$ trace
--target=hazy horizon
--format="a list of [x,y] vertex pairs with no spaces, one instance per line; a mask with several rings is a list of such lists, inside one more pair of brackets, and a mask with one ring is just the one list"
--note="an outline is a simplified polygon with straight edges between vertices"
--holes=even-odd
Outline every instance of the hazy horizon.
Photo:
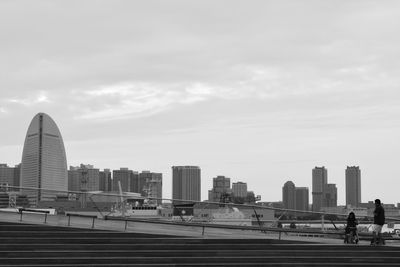
[[400,149],[400,34],[400,1],[335,1],[331,0],[235,1],[222,0],[194,2],[182,1],[40,1],[0,1],[0,116],[2,127],[0,134],[0,163],[6,163],[12,166],[21,162],[24,138],[30,122],[39,111],[52,117],[60,129],[65,145],[68,165],[91,164],[100,169],[126,167],[138,171],[147,170],[163,173],[163,196],[169,198],[172,194],[171,165],[198,165],[202,172],[202,199],[206,200],[214,177],[221,175],[231,178],[231,182],[246,181],[249,190],[262,197],[262,201],[282,201],[282,185],[290,179],[298,187],[309,187],[310,203],[312,170],[316,165],[328,168],[328,182],[338,185],[338,205],[345,204],[345,170],[347,166],[359,166],[361,170],[362,202],[381,198],[383,203],[398,203],[397,160]]

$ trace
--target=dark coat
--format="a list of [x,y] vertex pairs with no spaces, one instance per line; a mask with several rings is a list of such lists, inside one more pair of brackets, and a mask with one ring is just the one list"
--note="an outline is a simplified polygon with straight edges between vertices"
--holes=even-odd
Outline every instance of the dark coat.
[[377,205],[374,211],[374,224],[375,224],[383,226],[385,223],[385,214],[384,209],[381,205]]

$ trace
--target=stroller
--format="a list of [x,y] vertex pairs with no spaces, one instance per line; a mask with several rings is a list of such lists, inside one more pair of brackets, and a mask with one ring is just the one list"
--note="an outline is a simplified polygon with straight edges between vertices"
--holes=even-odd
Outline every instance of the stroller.
[[345,236],[344,243],[351,244],[358,244],[359,240],[358,234],[357,227],[346,227],[346,231]]

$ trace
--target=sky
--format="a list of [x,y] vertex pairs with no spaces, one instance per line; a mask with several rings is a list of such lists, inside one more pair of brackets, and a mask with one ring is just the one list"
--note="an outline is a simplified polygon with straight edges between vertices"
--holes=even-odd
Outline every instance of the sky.
[[0,9],[0,161],[12,166],[21,162],[24,138],[31,119],[39,112],[45,112],[54,119],[61,131],[66,149],[68,165],[91,164],[100,169],[127,167],[136,171],[147,170],[163,173],[163,196],[169,198],[172,194],[171,165],[199,165],[202,172],[202,199],[207,200],[213,177],[224,175],[231,178],[231,182],[242,181],[264,201],[282,200],[282,185],[289,180],[302,187],[309,187],[311,200],[311,174],[314,166],[325,166],[328,170],[328,182],[338,184],[338,204],[345,204],[345,170],[347,166],[361,166],[362,202],[380,198],[383,203],[398,203],[400,180],[398,168],[400,148],[400,1],[338,0],[251,0],[221,0],[189,1],[185,0],[107,1],[29,1],[1,0]]

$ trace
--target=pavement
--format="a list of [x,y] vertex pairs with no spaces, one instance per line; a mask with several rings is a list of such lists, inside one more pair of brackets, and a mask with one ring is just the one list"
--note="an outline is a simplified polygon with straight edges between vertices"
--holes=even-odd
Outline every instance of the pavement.
[[[214,228],[205,227],[204,232],[202,227],[194,226],[160,224],[144,222],[128,222],[125,230],[125,221],[95,219],[94,225],[94,229],[101,230],[106,230],[126,232],[132,232],[152,234],[157,234],[195,238],[240,238],[247,239],[252,238],[256,239],[260,238],[269,239],[280,239],[283,241],[302,241],[306,243],[337,244],[343,244],[343,240],[335,238],[322,237],[315,235],[302,236],[292,233],[278,235],[280,234],[272,232],[262,233],[258,231]],[[33,224],[44,224],[45,218],[44,214],[30,213],[24,213],[20,222],[21,217],[20,213],[0,211],[0,221],[13,223],[17,222]],[[92,218],[76,217],[70,217],[70,226],[75,228],[92,229]],[[64,215],[47,215],[46,225],[68,227],[68,217]],[[400,246],[400,242],[396,241],[387,241],[385,245],[392,246]],[[369,245],[369,241],[360,240],[359,245]]]

